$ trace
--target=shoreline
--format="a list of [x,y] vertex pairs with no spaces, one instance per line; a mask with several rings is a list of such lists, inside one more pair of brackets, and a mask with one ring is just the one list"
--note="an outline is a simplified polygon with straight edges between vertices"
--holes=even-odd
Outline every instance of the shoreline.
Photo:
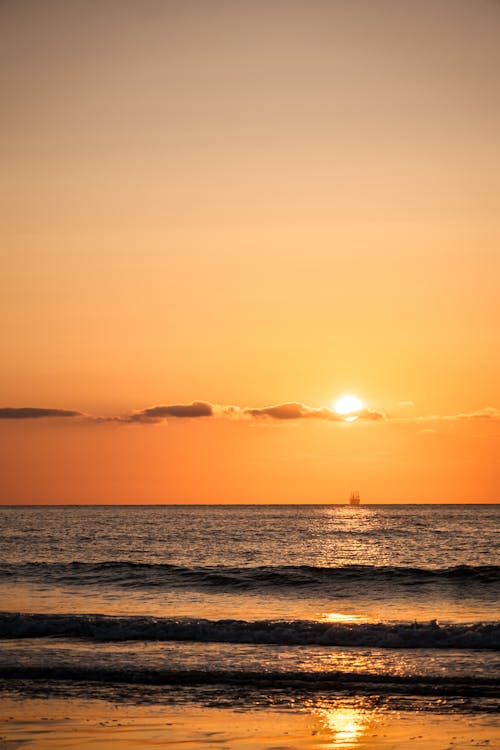
[[86,748],[100,750],[119,747],[125,750],[139,750],[150,747],[164,747],[172,749],[279,750],[313,750],[343,748],[370,750],[438,750],[448,748],[463,749],[485,747],[493,750],[499,747],[495,740],[499,737],[500,722],[495,714],[463,712],[440,712],[432,710],[394,710],[370,705],[363,699],[333,699],[312,705],[302,703],[286,708],[261,708],[236,705],[230,708],[201,706],[194,704],[176,705],[115,703],[95,698],[25,698],[18,696],[2,699],[0,725],[0,750],[63,750],[67,748]]

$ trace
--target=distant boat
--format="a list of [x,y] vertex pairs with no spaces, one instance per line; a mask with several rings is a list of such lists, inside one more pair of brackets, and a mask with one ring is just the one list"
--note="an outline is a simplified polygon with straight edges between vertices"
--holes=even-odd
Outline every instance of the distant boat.
[[360,496],[359,491],[352,491],[350,495],[349,502],[350,506],[359,506],[360,504]]

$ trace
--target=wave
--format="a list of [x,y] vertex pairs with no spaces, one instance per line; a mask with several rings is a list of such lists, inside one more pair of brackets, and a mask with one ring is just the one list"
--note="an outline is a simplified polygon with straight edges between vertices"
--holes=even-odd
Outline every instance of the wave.
[[158,618],[143,616],[114,616],[82,614],[32,614],[0,612],[0,638],[66,637],[100,641],[176,641],[294,645],[307,645],[404,649],[424,648],[431,649],[500,649],[500,622],[488,622],[440,624],[436,621],[420,622],[333,623],[308,620],[285,621],[275,620],[246,621],[242,620],[210,620],[194,618]]
[[500,595],[500,566],[489,565],[477,566],[462,565],[444,568],[429,568],[359,565],[351,565],[340,567],[300,566],[273,566],[239,567],[218,566],[208,567],[186,567],[169,564],[141,563],[126,561],[49,563],[39,562],[14,564],[0,563],[0,577],[61,585],[82,586],[101,586],[138,589],[163,588],[184,588],[246,591],[299,588],[302,592],[309,590],[329,594],[339,593],[349,587],[349,594],[358,586],[361,592],[368,586],[415,587],[468,588]]
[[365,673],[288,671],[216,670],[181,670],[141,668],[125,669],[121,668],[80,666],[76,665],[42,666],[8,665],[0,667],[0,678],[5,680],[86,682],[103,683],[110,685],[114,683],[195,687],[219,685],[231,686],[243,689],[259,689],[298,690],[314,692],[332,689],[337,693],[344,692],[390,694],[472,696],[498,697],[499,680],[486,677],[474,677],[399,675]]

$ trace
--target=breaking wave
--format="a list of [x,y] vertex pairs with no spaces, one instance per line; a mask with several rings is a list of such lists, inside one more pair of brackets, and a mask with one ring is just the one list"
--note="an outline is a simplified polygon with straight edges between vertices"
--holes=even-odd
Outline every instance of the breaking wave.
[[183,641],[200,642],[367,647],[398,649],[426,648],[435,649],[500,649],[500,622],[454,623],[440,624],[436,621],[426,622],[333,623],[311,620],[282,621],[276,620],[247,621],[241,620],[210,620],[194,618],[158,618],[143,616],[115,616],[95,615],[0,613],[0,638],[66,637],[100,641]]

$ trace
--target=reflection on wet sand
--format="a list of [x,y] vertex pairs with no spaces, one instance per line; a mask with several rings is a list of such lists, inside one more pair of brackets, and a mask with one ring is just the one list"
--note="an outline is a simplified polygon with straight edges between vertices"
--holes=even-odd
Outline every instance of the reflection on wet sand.
[[169,698],[163,687],[158,693],[159,703],[144,695],[144,686],[137,686],[136,698],[142,695],[142,700],[120,700],[120,688],[112,701],[90,698],[85,687],[81,698],[67,698],[65,686],[61,686],[60,696],[51,698],[20,699],[15,688],[12,694],[2,693],[2,715],[0,719],[0,748],[24,747],[28,750],[66,750],[79,747],[88,750],[107,750],[118,747],[122,750],[143,750],[148,747],[166,747],[176,750],[263,750],[393,750],[439,750],[452,747],[473,750],[482,747],[493,748],[499,730],[497,714],[473,713],[442,709],[440,698],[415,710],[391,709],[388,704],[373,698],[318,698],[295,701],[291,695],[288,708],[263,702],[260,707],[246,707],[240,702],[237,708],[208,707],[199,702],[179,701],[178,691]]
[[368,716],[365,712],[352,708],[334,708],[317,710],[322,725],[331,735],[331,739],[325,747],[336,748],[355,748],[368,726]]

